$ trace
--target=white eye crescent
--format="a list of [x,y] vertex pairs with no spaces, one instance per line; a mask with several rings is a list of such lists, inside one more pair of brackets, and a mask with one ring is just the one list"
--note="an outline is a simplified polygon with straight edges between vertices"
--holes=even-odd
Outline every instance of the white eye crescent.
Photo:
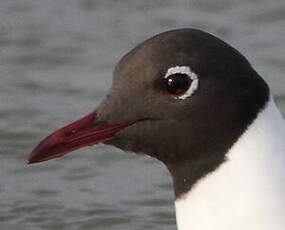
[[173,96],[175,99],[179,99],[183,100],[191,96],[198,88],[199,84],[199,80],[197,75],[187,66],[176,66],[168,69],[167,72],[164,77],[165,81],[165,85],[166,91],[169,95]]

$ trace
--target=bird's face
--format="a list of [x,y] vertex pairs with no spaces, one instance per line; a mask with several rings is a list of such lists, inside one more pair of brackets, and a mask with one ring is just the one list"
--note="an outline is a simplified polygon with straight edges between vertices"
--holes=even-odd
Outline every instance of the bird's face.
[[161,160],[171,159],[178,152],[185,148],[185,144],[189,138],[189,129],[194,129],[193,121],[189,120],[191,116],[191,104],[194,105],[193,98],[199,87],[199,79],[189,66],[177,66],[146,72],[148,67],[139,66],[136,73],[121,72],[120,67],[124,70],[129,67],[124,66],[122,67],[118,66],[115,73],[115,80],[109,96],[103,101],[98,110],[97,119],[102,122],[117,123],[130,122],[130,124],[118,132],[110,139],[104,142],[108,144],[114,145],[124,150],[139,153],[145,153]]
[[[169,44],[168,37],[163,41],[155,39],[141,45],[126,55],[115,68],[113,85],[107,98],[102,102],[97,111],[97,120],[111,124],[118,123],[131,122],[128,126],[116,133],[103,143],[114,145],[126,151],[148,154],[166,163],[181,160],[185,152],[192,161],[200,153],[195,149],[204,146],[209,146],[209,142],[215,140],[214,128],[205,135],[205,131],[211,125],[224,125],[225,120],[234,115],[235,109],[228,100],[221,100],[227,97],[228,90],[226,81],[221,85],[222,79],[210,77],[211,75],[196,68],[202,57],[201,50],[192,50],[191,45],[181,46],[175,43]],[[220,115],[219,107],[224,107],[224,115]],[[214,107],[218,108],[210,112]],[[209,135],[214,136],[208,139]],[[217,82],[212,84],[213,80]]]
[[267,86],[251,67],[245,58],[234,49],[222,41],[209,34],[196,30],[185,29],[167,32],[154,37],[141,44],[123,57],[115,68],[113,84],[107,97],[94,112],[79,120],[55,132],[41,142],[32,153],[29,159],[30,164],[61,156],[66,153],[88,145],[92,145],[101,142],[112,145],[127,151],[148,154],[164,162],[173,173],[177,173],[177,168],[173,169],[173,165],[189,165],[198,161],[205,165],[213,160],[223,161],[227,150],[255,117],[265,100],[263,92]]

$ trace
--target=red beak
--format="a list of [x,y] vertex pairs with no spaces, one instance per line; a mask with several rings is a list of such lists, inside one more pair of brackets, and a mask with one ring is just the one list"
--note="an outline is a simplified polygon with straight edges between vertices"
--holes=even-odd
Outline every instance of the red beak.
[[47,137],[39,143],[30,155],[28,159],[28,163],[35,163],[43,161],[62,156],[67,153],[83,147],[93,145],[104,141],[109,139],[117,132],[123,128],[129,125],[129,123],[118,124],[96,123],[97,112],[95,111],[86,116],[56,131]]

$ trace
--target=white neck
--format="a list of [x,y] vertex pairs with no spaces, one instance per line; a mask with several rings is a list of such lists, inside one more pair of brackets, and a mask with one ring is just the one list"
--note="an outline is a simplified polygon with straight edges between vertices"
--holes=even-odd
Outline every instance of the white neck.
[[203,178],[193,187],[191,191],[175,202],[178,228],[180,230],[285,230],[285,123],[272,98],[267,104],[265,109],[261,112],[247,130],[232,147],[227,154],[227,160],[217,169]]

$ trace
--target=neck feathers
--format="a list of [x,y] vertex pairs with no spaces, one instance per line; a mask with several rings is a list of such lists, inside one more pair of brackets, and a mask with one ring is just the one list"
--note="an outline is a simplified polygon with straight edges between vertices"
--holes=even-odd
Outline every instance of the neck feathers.
[[267,230],[269,229],[280,230],[284,229],[285,223],[284,213],[285,209],[285,123],[272,98],[271,98],[263,110],[259,113],[257,117],[238,140],[231,148],[226,155],[226,161],[219,166],[216,170],[199,180],[190,191],[175,201],[177,215],[178,229],[183,230],[193,229],[202,230]]

